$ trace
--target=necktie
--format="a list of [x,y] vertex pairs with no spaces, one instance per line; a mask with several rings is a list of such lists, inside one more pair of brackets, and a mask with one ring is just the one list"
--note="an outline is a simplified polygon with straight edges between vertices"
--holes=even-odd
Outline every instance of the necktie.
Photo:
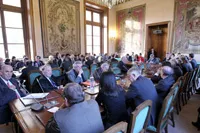
[[49,78],[51,83],[53,87],[58,87],[54,81]]
[[14,91],[15,91],[17,98],[20,98],[20,94],[18,93],[17,89],[12,89],[12,87],[8,81],[7,84],[8,88]]

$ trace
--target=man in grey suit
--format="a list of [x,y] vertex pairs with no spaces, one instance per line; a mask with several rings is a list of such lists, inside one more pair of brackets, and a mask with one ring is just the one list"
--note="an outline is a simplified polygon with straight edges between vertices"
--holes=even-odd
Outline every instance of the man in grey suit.
[[47,123],[46,128],[46,132],[49,133],[76,133],[101,133],[105,130],[104,129],[100,113],[98,104],[93,100],[84,101],[84,94],[80,85],[76,83],[71,83],[67,84],[64,90],[65,102],[66,108],[60,110],[55,113],[50,121]]
[[72,69],[68,72],[67,73],[67,77],[70,83],[71,82],[79,83],[79,84],[86,81],[83,74],[82,66],[82,62],[80,61],[75,61],[73,65],[73,69]]

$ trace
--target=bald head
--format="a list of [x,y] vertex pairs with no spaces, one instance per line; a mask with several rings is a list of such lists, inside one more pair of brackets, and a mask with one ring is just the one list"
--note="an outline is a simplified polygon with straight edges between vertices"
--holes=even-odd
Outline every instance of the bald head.
[[8,65],[3,65],[1,68],[1,77],[5,79],[6,80],[10,80],[11,79],[13,74],[13,70],[12,66]]
[[162,78],[168,76],[175,74],[174,73],[173,69],[171,67],[167,66],[163,66],[162,68],[161,75]]

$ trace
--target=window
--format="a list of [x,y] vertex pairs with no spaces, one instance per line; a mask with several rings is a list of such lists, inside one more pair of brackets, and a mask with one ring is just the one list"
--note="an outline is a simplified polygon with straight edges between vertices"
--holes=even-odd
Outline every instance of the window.
[[25,53],[25,47],[26,47],[25,43],[25,39],[24,35],[25,35],[24,25],[25,21],[24,10],[21,5],[26,0],[0,0],[0,19],[4,21],[0,21],[0,57],[7,58],[12,58],[12,56],[16,56],[18,58],[22,58]]
[[102,24],[101,17],[101,12],[96,12],[92,10],[86,10],[86,51],[87,53],[96,54],[98,55],[99,54],[103,51],[101,50],[102,40],[102,27],[100,26],[102,26],[101,22]]

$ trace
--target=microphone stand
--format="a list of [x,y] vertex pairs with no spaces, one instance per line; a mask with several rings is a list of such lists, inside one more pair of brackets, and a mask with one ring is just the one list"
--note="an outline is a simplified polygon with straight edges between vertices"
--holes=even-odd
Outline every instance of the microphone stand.
[[[48,109],[58,104],[58,102],[54,100],[49,102],[47,97],[45,97],[47,102],[43,105]],[[41,85],[38,79],[36,77],[36,80],[38,83],[43,93],[45,93],[44,90]]]
[[31,110],[35,111],[39,112],[37,111],[41,111],[45,108],[44,107],[35,97],[33,97],[27,89],[22,86],[24,85],[21,85],[21,88],[25,90],[28,94],[29,95],[33,98],[36,103],[33,103],[30,108],[31,108]]

